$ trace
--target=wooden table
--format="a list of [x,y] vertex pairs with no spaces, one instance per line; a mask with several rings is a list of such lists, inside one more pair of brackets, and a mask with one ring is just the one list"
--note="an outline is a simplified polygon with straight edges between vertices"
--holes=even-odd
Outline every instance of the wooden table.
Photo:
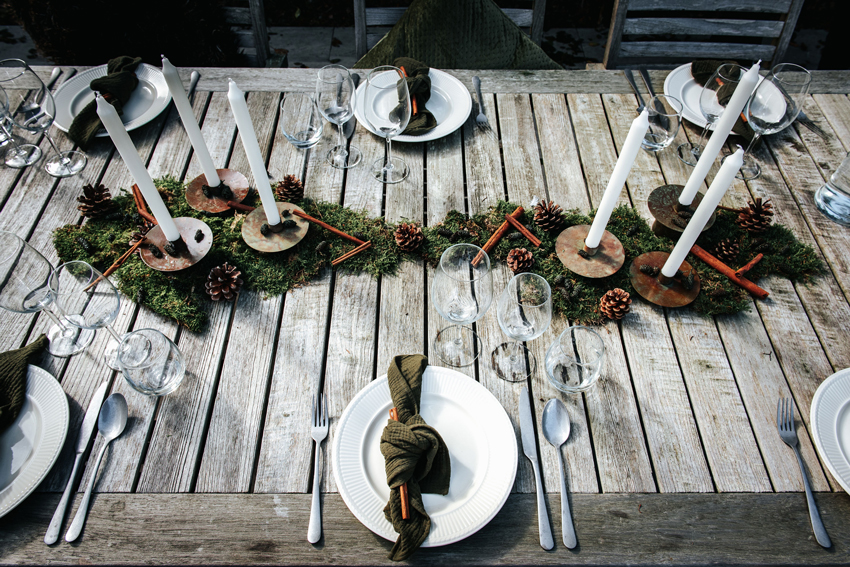
[[[688,309],[662,309],[636,300],[628,317],[600,328],[608,349],[601,382],[581,397],[558,394],[539,370],[529,382],[538,418],[547,399],[560,396],[571,415],[572,434],[565,448],[579,548],[570,552],[561,544],[556,452],[537,434],[557,548],[549,553],[539,548],[530,462],[520,456],[514,491],[500,514],[480,532],[458,544],[416,552],[416,563],[847,564],[850,560],[850,500],[819,460],[808,433],[811,397],[822,380],[850,363],[850,231],[827,220],[814,208],[813,195],[850,148],[850,72],[817,72],[805,112],[830,134],[827,142],[797,125],[767,139],[757,152],[764,174],[749,183],[735,182],[723,204],[739,207],[754,195],[772,199],[778,220],[821,254],[830,272],[806,286],[773,276],[759,283],[772,294],[738,315],[706,318]],[[390,544],[360,525],[338,496],[328,457],[337,419],[355,394],[385,371],[393,354],[425,352],[443,321],[428,300],[429,266],[405,262],[396,276],[380,278],[325,271],[313,284],[277,298],[246,290],[235,303],[209,303],[209,329],[196,335],[128,300],[123,302],[116,329],[155,327],[174,339],[186,357],[188,376],[176,392],[159,400],[139,395],[100,362],[108,335],[100,332],[87,352],[69,359],[44,359],[42,364],[60,380],[72,406],[70,432],[59,461],[37,492],[0,521],[0,563],[385,563]],[[361,166],[345,172],[330,168],[323,158],[336,133],[327,127],[321,145],[311,152],[295,151],[276,126],[282,91],[313,90],[315,69],[203,69],[194,105],[215,162],[252,176],[225,95],[227,76],[246,91],[257,134],[274,180],[292,173],[304,180],[307,195],[398,220],[402,217],[433,225],[452,209],[478,214],[503,197],[527,205],[535,194],[585,212],[599,201],[634,115],[636,101],[621,72],[480,72],[490,121],[497,123],[501,144],[468,122],[460,131],[432,143],[395,145],[413,171],[406,182],[384,188]],[[85,183],[99,181],[115,191],[133,184],[110,141],[101,139],[88,150],[89,164],[81,176],[56,181],[38,168],[0,170],[0,228],[17,232],[56,263],[50,231],[80,220],[75,201]],[[87,526],[79,543],[44,546],[43,537],[69,473],[77,430],[92,393],[106,379],[127,398],[131,415],[126,433],[112,445],[101,469]],[[173,107],[131,134],[152,175],[194,179],[201,171]],[[775,430],[778,397],[793,396],[799,406],[801,447],[834,548],[823,550],[812,537],[798,464]],[[320,389],[328,396],[332,430],[323,450],[324,538],[316,547],[306,542],[311,484],[310,403]],[[656,155],[640,152],[621,199],[649,218],[645,197],[658,185],[685,182],[690,170],[669,150]],[[46,318],[1,314],[0,351],[22,346],[49,326]],[[518,429],[517,403],[522,385],[503,382],[478,365],[461,370],[487,387],[500,400]],[[383,154],[383,142],[359,126],[352,139],[369,162]],[[477,325],[487,350],[504,340],[493,308]],[[548,331],[530,344],[537,358],[569,323],[557,316]],[[497,291],[510,279],[506,265],[494,266]],[[676,145],[699,134],[690,127],[681,130]],[[471,89],[472,70],[454,73]],[[55,131],[61,147],[71,148],[69,139]],[[666,73],[652,72],[658,90]]]

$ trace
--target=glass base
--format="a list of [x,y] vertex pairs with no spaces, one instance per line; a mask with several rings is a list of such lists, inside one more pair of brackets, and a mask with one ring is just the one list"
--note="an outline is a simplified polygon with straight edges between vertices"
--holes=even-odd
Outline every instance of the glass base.
[[49,341],[48,351],[55,357],[69,357],[82,351],[90,345],[94,337],[95,332],[93,330],[77,328],[69,325],[64,329],[54,323],[46,333]]
[[5,165],[9,167],[18,169],[30,166],[39,160],[42,155],[42,151],[39,147],[32,144],[23,144],[11,149],[6,153],[5,160]]
[[[111,338],[104,351],[104,363],[110,368],[114,370],[123,370],[117,360],[117,354],[120,343],[114,337]],[[129,333],[121,335],[122,341]]]
[[691,166],[695,166],[697,163],[703,149],[702,146],[695,146],[690,143],[684,143],[678,146],[677,151],[678,158],[684,163]]
[[326,159],[329,164],[338,169],[345,169],[353,167],[360,163],[363,155],[357,147],[351,146],[347,149],[343,146],[334,146],[327,154]]
[[815,192],[815,203],[819,211],[832,220],[838,223],[846,226],[850,226],[850,196],[843,193],[832,188],[829,184],[825,184]]
[[84,153],[76,151],[66,151],[52,157],[45,162],[44,169],[48,174],[54,177],[61,178],[72,176],[77,174],[83,170],[87,164],[87,157]]
[[445,365],[453,367],[463,367],[471,365],[478,357],[483,347],[481,340],[471,328],[457,325],[442,329],[438,332],[432,344],[432,351]]
[[534,356],[522,343],[514,342],[500,344],[491,354],[490,367],[498,377],[509,382],[519,382],[523,381],[533,374],[536,368],[536,360]]
[[389,165],[384,158],[380,158],[372,164],[372,173],[375,178],[384,183],[393,184],[403,181],[409,174],[409,169],[407,165],[401,158],[395,156],[391,158]]
[[736,175],[736,178],[742,180],[750,180],[759,177],[761,172],[759,164],[750,156],[746,155],[745,154],[743,163]]

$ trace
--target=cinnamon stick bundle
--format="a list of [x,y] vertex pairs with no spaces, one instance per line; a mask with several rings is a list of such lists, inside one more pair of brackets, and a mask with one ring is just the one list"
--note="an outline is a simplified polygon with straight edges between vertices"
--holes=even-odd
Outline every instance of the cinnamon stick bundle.
[[506,215],[506,221],[508,222],[529,240],[535,247],[540,247],[542,241],[534,235],[521,223],[512,216],[510,215]]
[[326,223],[297,210],[291,210],[292,214],[318,225],[343,238],[345,238],[359,245],[363,245],[364,241],[354,237]]
[[343,255],[337,258],[332,261],[332,266],[336,266],[346,260],[367,249],[372,245],[371,241],[367,241],[362,244],[354,249]]
[[761,288],[751,281],[737,275],[734,270],[706,251],[697,245],[693,245],[690,251],[692,253],[710,266],[729,278],[732,282],[741,287],[757,298],[764,299],[769,296],[769,292]]
[[[489,254],[498,243],[501,238],[506,234],[510,227],[509,221],[504,221],[488,240],[482,248],[485,253]],[[509,215],[515,219],[518,218],[524,211],[523,207],[519,206],[515,211]],[[479,253],[472,261],[472,266],[477,266],[483,258],[483,254]]]

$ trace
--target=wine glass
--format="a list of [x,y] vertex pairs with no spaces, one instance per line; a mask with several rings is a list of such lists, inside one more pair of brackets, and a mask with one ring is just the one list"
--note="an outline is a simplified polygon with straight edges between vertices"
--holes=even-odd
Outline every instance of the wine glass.
[[[17,59],[0,60],[0,83],[6,90],[9,97],[8,117],[13,125],[34,134],[44,134],[55,154],[44,163],[44,170],[53,177],[66,177],[75,175],[85,168],[87,161],[86,155],[78,151],[70,151],[60,152],[48,132],[56,114],[55,102],[51,93],[38,76],[25,62]],[[5,160],[7,167],[22,168],[34,164],[42,155],[41,149],[33,144],[22,144],[8,151]]]
[[381,66],[372,70],[367,77],[364,111],[365,118],[375,131],[386,139],[386,155],[372,163],[372,173],[377,179],[385,183],[397,183],[405,179],[409,173],[408,165],[400,158],[392,156],[391,139],[405,130],[411,117],[411,102],[406,80],[400,69],[392,66]]
[[588,390],[598,379],[601,371],[605,348],[604,342],[597,332],[585,326],[573,326],[564,330],[547,351],[544,364],[547,375],[552,385],[561,391],[574,394]]
[[755,133],[745,152],[743,164],[736,177],[746,180],[754,179],[760,175],[760,167],[753,157],[751,152],[762,135],[777,133],[790,125],[798,116],[809,90],[811,75],[808,70],[796,64],[785,63],[774,66],[766,77],[759,83],[745,107],[745,115],[749,125]]
[[323,130],[323,124],[313,93],[287,93],[284,99],[280,104],[280,117],[279,122],[281,130],[287,140],[298,149],[305,149],[313,147],[320,141]]
[[472,364],[482,350],[481,340],[469,325],[478,320],[485,314],[492,300],[493,294],[493,283],[489,257],[480,247],[470,244],[456,244],[445,250],[435,271],[431,289],[431,298],[439,314],[453,325],[440,330],[436,335],[432,347],[433,352],[445,363],[450,366],[460,367]]
[[153,396],[161,396],[169,394],[179,386],[185,375],[185,364],[183,355],[175,344],[160,332],[154,329],[140,329],[125,335],[118,350],[118,357],[122,373],[129,384],[137,391],[143,394]]
[[735,64],[724,64],[719,66],[704,86],[700,94],[700,109],[706,121],[698,141],[696,145],[687,142],[678,146],[678,158],[688,165],[695,166],[704,148],[703,142],[706,134],[711,125],[718,121],[723,113],[737,86],[747,69]]
[[338,129],[338,144],[328,151],[327,160],[334,168],[345,169],[355,166],[361,161],[362,155],[359,149],[352,145],[346,150],[346,140],[343,134],[343,125],[353,116],[356,91],[349,70],[341,65],[327,65],[319,70],[317,82],[316,101],[320,112],[329,121],[337,125]]
[[117,349],[123,338],[110,325],[117,317],[120,307],[120,295],[112,282],[89,264],[82,261],[73,261],[60,265],[50,277],[49,286],[57,307],[71,324],[82,329],[94,330],[104,328],[112,335],[113,340],[108,343],[104,356],[106,365],[115,370],[120,370],[117,360]]
[[675,138],[680,128],[683,105],[677,98],[665,95],[656,95],[649,99],[646,105],[648,113],[649,127],[641,143],[643,149],[650,152],[657,152],[669,146]]
[[64,324],[58,317],[47,308],[53,300],[48,284],[53,268],[47,259],[14,233],[0,230],[0,307],[9,311],[20,313],[31,313],[43,311],[54,323],[47,332],[49,343],[48,351],[54,356],[65,357],[78,353],[84,349],[91,343],[94,333],[90,331],[81,332]]
[[502,331],[515,341],[500,344],[491,354],[491,367],[498,377],[510,382],[522,381],[532,374],[536,367],[536,358],[520,341],[530,341],[545,332],[551,321],[552,313],[551,290],[547,281],[541,276],[531,273],[519,273],[511,279],[497,301],[497,318]]

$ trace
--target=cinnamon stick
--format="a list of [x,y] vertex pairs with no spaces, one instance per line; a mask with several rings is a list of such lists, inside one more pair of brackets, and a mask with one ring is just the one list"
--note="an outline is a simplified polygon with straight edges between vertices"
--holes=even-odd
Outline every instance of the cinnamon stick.
[[769,296],[769,292],[761,288],[751,281],[737,275],[734,270],[706,251],[696,244],[689,251],[710,266],[726,276],[737,285],[741,287],[757,298],[764,299]]
[[157,225],[158,223],[154,216],[148,212],[145,202],[138,185],[134,184],[132,188],[135,202],[140,216],[152,224]]
[[314,218],[298,210],[292,210],[291,213],[310,222],[314,223],[339,236],[347,239],[359,245],[363,245],[364,241],[356,238],[324,222]]
[[246,212],[252,212],[255,208],[244,204],[229,200],[225,203],[231,208]]
[[106,270],[99,277],[86,287],[83,291],[87,291],[104,278],[109,276],[117,270],[147,239],[144,236],[125,252]]
[[[510,227],[509,221],[504,221],[500,227],[494,232],[482,248],[485,253],[489,254],[493,248],[497,245],[500,239],[506,234]],[[517,218],[524,212],[523,207],[519,206],[510,216]],[[479,253],[472,261],[472,266],[477,266],[483,258],[483,254]]]
[[[418,112],[416,97],[414,95],[410,95],[411,101],[412,112],[412,116],[416,116]],[[409,77],[404,67],[401,65],[400,70],[404,77]]]
[[371,247],[371,241],[367,241],[362,244],[354,249],[343,255],[337,258],[332,261],[332,266],[336,266],[344,261],[365,250]]
[[535,247],[540,247],[541,243],[540,239],[535,236],[521,223],[512,216],[510,215],[506,215],[506,220],[528,239]]
[[751,260],[746,264],[735,271],[735,276],[741,277],[753,268],[757,264],[763,259],[763,254],[759,253]]
[[[409,507],[409,500],[407,483],[403,483],[400,487],[400,494],[401,504],[402,518],[406,520],[410,518]],[[398,410],[394,407],[389,410],[390,418],[395,421],[398,421]]]

